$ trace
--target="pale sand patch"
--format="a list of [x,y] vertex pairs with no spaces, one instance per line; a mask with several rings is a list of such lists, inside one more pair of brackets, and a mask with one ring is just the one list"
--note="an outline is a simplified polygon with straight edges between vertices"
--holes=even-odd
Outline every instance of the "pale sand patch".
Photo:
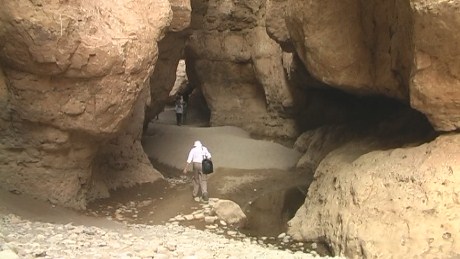
[[269,168],[286,170],[295,167],[299,159],[301,154],[295,150],[274,142],[262,140],[251,139],[248,133],[241,129],[236,127],[227,126],[223,127],[196,127],[169,125],[155,123],[151,123],[143,138],[143,143],[144,149],[149,157],[155,159],[159,162],[175,168],[182,169],[185,165],[188,153],[192,146],[195,140],[199,140],[208,148],[211,153],[215,168],[256,169],[260,169]]

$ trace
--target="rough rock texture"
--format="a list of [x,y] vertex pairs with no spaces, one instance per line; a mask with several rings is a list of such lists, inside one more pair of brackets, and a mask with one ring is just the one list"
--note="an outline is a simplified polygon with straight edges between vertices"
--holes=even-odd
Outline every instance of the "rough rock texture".
[[[457,45],[459,32],[458,8],[460,4],[456,1],[419,0],[413,1],[394,1],[334,0],[318,1],[288,0],[286,7],[286,23],[291,39],[287,40],[284,35],[274,32],[270,33],[280,42],[291,42],[308,70],[315,78],[334,87],[357,94],[381,94],[406,101],[429,117],[431,122],[437,130],[448,131],[457,129],[460,122],[460,91],[458,78],[460,61],[456,58],[460,50]],[[283,6],[283,0],[275,1],[277,7]]]
[[352,0],[340,1],[336,0],[316,1],[289,0],[287,6],[287,24],[292,40],[297,52],[309,71],[318,79],[335,87],[356,93],[379,93],[399,98],[406,98],[407,90],[399,78],[406,78],[406,87],[409,69],[397,69],[401,60],[408,64],[411,56],[404,56],[410,42],[406,32],[411,25],[397,17],[407,17],[408,3],[387,1],[366,1]]
[[171,101],[170,94],[174,86],[177,76],[176,74],[179,62],[183,56],[183,51],[185,44],[187,34],[183,32],[169,32],[159,43],[159,57],[156,65],[155,70],[150,79],[150,91],[151,103],[146,107],[145,116],[145,125],[161,112],[162,112],[167,102]]
[[177,32],[185,30],[190,25],[191,19],[191,15],[192,13],[190,0],[170,0],[171,8],[173,12],[173,18],[171,23],[168,29],[173,32]]
[[159,50],[159,56],[153,73],[150,79],[150,92],[151,102],[147,105],[145,113],[145,119],[144,126],[148,125],[148,123],[162,111],[168,101],[170,101],[170,93],[174,86],[177,79],[177,73],[179,61],[184,58],[184,53],[185,43],[189,35],[187,31],[191,21],[191,5],[189,0],[171,0],[171,2],[173,13],[173,19],[166,35],[158,44]]
[[299,136],[294,144],[295,149],[304,154],[299,160],[296,167],[308,170],[309,171],[314,172],[321,161],[328,153],[350,140],[353,134],[350,129],[343,126],[327,126],[304,132]]
[[[123,0],[114,5],[111,1],[28,1],[1,1],[0,20],[0,64],[5,75],[6,89],[2,86],[2,115],[0,145],[0,160],[1,188],[29,193],[44,199],[74,207],[84,207],[88,196],[94,186],[108,183],[94,182],[99,174],[97,165],[106,142],[111,141],[110,146],[117,142],[115,149],[109,148],[112,156],[116,150],[141,150],[140,145],[133,140],[127,147],[120,136],[134,130],[126,128],[131,118],[139,116],[137,105],[144,106],[148,99],[142,94],[154,67],[158,53],[156,42],[162,37],[164,29],[171,23],[172,13],[169,1],[135,1]],[[145,177],[150,179],[159,177],[150,165],[143,169],[153,175]],[[145,165],[145,154],[129,154],[128,160],[138,156]],[[113,181],[117,181],[116,176],[108,176]],[[137,136],[130,136],[131,141]],[[107,185],[118,185],[113,182]]]
[[460,212],[459,207],[460,187],[460,134],[450,134],[438,137],[434,141],[418,146],[407,146],[395,149],[378,150],[378,145],[367,140],[353,142],[330,153],[320,164],[315,174],[315,180],[311,186],[305,203],[290,222],[290,232],[296,239],[313,240],[322,240],[330,242],[335,253],[350,258],[370,258],[391,256],[397,258],[448,258],[459,255]]
[[212,208],[216,215],[227,223],[233,226],[235,226],[241,228],[245,225],[247,221],[247,217],[246,216],[239,205],[236,203],[230,200],[219,200],[212,205]]
[[187,86],[188,80],[186,72],[186,68],[185,59],[184,61],[183,59],[179,61],[176,72],[176,79],[174,83],[174,85],[169,94],[172,97],[184,91]]
[[266,0],[266,21],[267,31],[268,35],[278,43],[285,49],[291,50],[291,39],[287,27],[285,17],[285,12],[288,1],[286,0]]
[[283,53],[279,45],[268,36],[265,25],[265,1],[195,1],[193,6],[192,27],[193,31],[186,48],[187,67],[190,82],[201,89],[211,112],[211,126],[230,125],[242,127],[252,133],[265,136],[294,138],[298,135],[298,130],[295,124],[293,112],[298,108],[297,97],[301,96],[293,86],[289,85],[283,64]]
[[419,0],[415,1],[411,1],[413,9],[414,23],[415,66],[413,69],[413,77],[410,85],[411,99],[412,106],[427,115],[434,127],[443,131],[450,131],[460,128],[460,60],[457,58],[460,54],[460,47],[458,43],[460,40],[460,18],[459,14],[460,2],[456,1],[426,1]]
[[[84,207],[87,200],[108,195],[109,189],[157,179],[161,176],[150,165],[139,141],[145,112],[147,122],[163,108],[174,83],[178,61],[186,55],[189,79],[204,97],[211,112],[210,125],[240,126],[253,134],[294,140],[305,128],[311,129],[332,122],[346,123],[354,114],[352,98],[338,97],[323,89],[331,86],[359,96],[382,95],[407,103],[427,115],[432,125],[439,131],[456,131],[460,124],[460,63],[458,1],[424,0],[387,1],[383,0],[250,0],[193,0],[193,8],[187,0],[132,1],[42,0],[0,1],[0,188],[29,193],[52,202],[74,207]],[[387,145],[383,134],[345,145],[349,133],[336,131],[339,127],[323,128],[305,134],[296,145],[305,153],[297,166],[308,169],[318,168],[306,202],[291,222],[291,231],[298,239],[323,239],[331,243],[335,252],[351,257],[376,257],[390,255],[396,257],[445,257],[460,252],[458,237],[459,215],[459,167],[458,134],[445,135],[421,146]],[[420,135],[418,127],[403,135],[393,134],[404,143],[410,143],[409,134]],[[390,124],[381,125],[384,131],[394,127]]]
[[[380,135],[353,142],[329,153],[344,141],[340,133],[326,131],[322,128],[305,134],[302,145],[299,138],[298,147],[307,151],[298,163],[298,167],[313,168],[320,163],[305,204],[292,221],[290,230],[297,238],[324,240],[331,243],[335,252],[351,257],[419,257],[426,258],[455,256],[459,249],[459,243],[454,233],[459,232],[457,191],[459,164],[458,135],[446,135],[419,147],[389,146]],[[331,0],[321,1],[279,0],[273,5],[286,11],[286,25],[289,31],[290,40],[276,30],[269,34],[279,42],[287,45],[292,44],[309,73],[319,81],[353,94],[364,95],[385,95],[407,103],[427,116],[431,124],[439,131],[457,131],[460,120],[460,102],[458,46],[459,24],[458,11],[460,4],[456,1],[419,0],[411,1],[393,1]],[[408,135],[395,134],[394,138],[405,139],[409,144]],[[392,129],[392,125],[386,124],[382,129]],[[411,134],[418,134],[418,129],[414,128]]]
[[97,198],[105,197],[109,197],[109,190],[121,187],[129,187],[135,184],[140,183],[152,182],[162,177],[160,173],[152,167],[148,157],[144,151],[141,142],[141,137],[144,119],[145,104],[149,96],[148,92],[149,88],[145,87],[142,91],[138,101],[136,102],[133,113],[127,118],[130,122],[118,135],[118,137],[110,140],[103,145],[98,151],[93,163],[92,185],[86,198],[87,201]]

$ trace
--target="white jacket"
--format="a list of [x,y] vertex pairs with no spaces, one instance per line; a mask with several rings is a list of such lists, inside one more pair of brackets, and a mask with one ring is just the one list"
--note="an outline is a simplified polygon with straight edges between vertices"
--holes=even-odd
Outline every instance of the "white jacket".
[[207,148],[203,146],[199,147],[200,146],[194,146],[190,151],[187,159],[187,163],[195,162],[200,163],[201,163],[204,157],[211,158],[211,155]]

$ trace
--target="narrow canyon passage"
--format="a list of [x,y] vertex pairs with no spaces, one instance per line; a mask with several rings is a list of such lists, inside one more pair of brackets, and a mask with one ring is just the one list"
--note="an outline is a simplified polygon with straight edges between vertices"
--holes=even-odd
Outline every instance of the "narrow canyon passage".
[[[330,255],[327,245],[310,242],[304,243],[296,241],[277,238],[287,232],[287,222],[292,219],[299,207],[303,204],[308,187],[312,180],[312,172],[300,171],[293,168],[280,169],[264,168],[267,164],[259,157],[263,150],[259,148],[253,154],[233,154],[242,156],[237,159],[226,158],[224,162],[218,159],[225,156],[218,151],[225,149],[233,139],[226,134],[225,130],[215,129],[211,134],[208,130],[203,136],[199,132],[207,123],[197,110],[190,107],[188,117],[181,126],[177,126],[174,108],[168,105],[160,115],[149,123],[150,127],[144,130],[143,145],[154,167],[161,172],[165,179],[151,184],[144,184],[130,188],[124,188],[111,192],[110,198],[98,200],[89,204],[85,214],[92,216],[110,218],[116,221],[134,224],[170,224],[174,222],[178,224],[217,233],[229,238],[242,239],[249,237],[261,243],[271,244],[283,250],[288,249],[292,251],[316,252],[320,255]],[[180,169],[173,166],[184,166],[186,157],[187,149],[194,139],[200,139],[204,144],[209,143],[216,167],[216,171],[210,177],[208,181],[208,189],[211,199],[221,199],[234,201],[240,206],[247,217],[247,222],[243,228],[233,228],[229,226],[220,226],[212,230],[212,224],[207,223],[202,219],[179,221],[174,219],[180,216],[189,215],[198,210],[204,205],[193,200],[191,196],[191,176],[183,175]],[[170,165],[159,162],[158,152],[151,150],[152,145],[158,146],[160,153],[169,155],[172,160],[166,160]],[[212,139],[218,139],[223,148],[213,150]],[[247,169],[225,168],[233,164],[238,168],[252,166],[254,169]],[[278,161],[281,166],[286,164],[281,155]],[[240,140],[238,140],[243,147],[249,145]],[[236,150],[226,150],[226,155]],[[246,141],[253,142],[258,140],[247,139]],[[158,138],[166,138],[163,143]],[[241,165],[237,161],[247,161]],[[177,146],[186,149],[179,151]]]
[[[57,243],[68,249],[61,253],[62,246],[52,247],[46,241],[56,231],[76,230],[71,226],[49,226],[50,233],[35,235],[43,226],[30,230],[30,226],[41,223],[24,221],[9,213],[28,212],[32,219],[42,217],[30,201],[24,206],[16,198],[31,197],[47,204],[48,213],[67,208],[96,215],[91,218],[80,213],[76,219],[79,223],[89,218],[122,225],[106,219],[148,223],[148,229],[160,230],[155,242],[167,235],[174,241],[185,233],[206,236],[205,251],[191,249],[197,240],[180,239],[184,245],[159,246],[155,251],[143,251],[150,243],[142,241],[140,251],[129,251],[115,237],[113,246],[91,247],[109,253],[115,247],[117,257],[129,253],[180,257],[186,255],[211,258],[217,246],[226,258],[257,250],[248,257],[260,257],[268,251],[239,241],[229,252],[221,245],[233,243],[227,239],[182,227],[185,218],[205,216],[208,208],[190,200],[189,180],[180,174],[188,151],[195,140],[201,140],[213,154],[216,170],[209,180],[211,199],[233,199],[248,215],[247,229],[225,229],[227,235],[234,237],[244,233],[260,237],[254,243],[283,239],[292,243],[308,244],[290,248],[301,252],[293,255],[283,246],[271,255],[308,258],[313,255],[305,252],[324,243],[332,255],[350,258],[454,258],[460,255],[460,70],[460,36],[459,1],[423,0],[380,1],[346,0],[127,0],[107,1],[0,0],[0,173],[0,191],[10,198],[7,206],[0,205],[4,233],[0,237],[0,251],[17,255],[52,255],[66,258],[82,251],[72,249],[74,242],[91,246],[85,239],[89,229],[78,229],[81,240],[64,240],[69,236],[59,233]],[[176,94],[188,99],[190,110],[181,126],[175,125],[173,105]],[[194,226],[209,230],[209,225]],[[8,242],[17,245],[9,250]]]

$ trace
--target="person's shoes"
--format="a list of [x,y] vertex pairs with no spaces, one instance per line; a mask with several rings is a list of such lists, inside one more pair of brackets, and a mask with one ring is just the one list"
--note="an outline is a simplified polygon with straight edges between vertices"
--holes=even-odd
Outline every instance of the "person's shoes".
[[208,193],[203,193],[202,198],[203,201],[207,202],[209,199]]
[[197,202],[201,201],[200,200],[200,198],[196,196],[195,198],[194,196],[194,200]]

